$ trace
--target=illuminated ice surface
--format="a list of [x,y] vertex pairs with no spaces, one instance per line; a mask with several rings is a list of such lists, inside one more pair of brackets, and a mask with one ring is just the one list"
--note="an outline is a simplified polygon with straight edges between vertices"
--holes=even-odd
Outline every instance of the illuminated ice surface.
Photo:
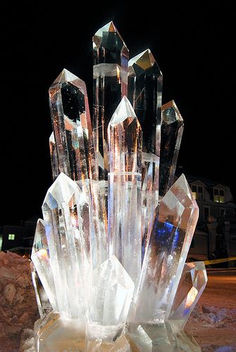
[[[112,21],[97,31],[93,37],[93,113],[91,118],[85,82],[66,69],[62,71],[50,87],[49,96],[53,132],[49,139],[52,173],[54,182],[48,190],[42,206],[43,218],[38,220],[32,252],[33,269],[32,273],[41,319],[35,323],[35,347],[37,352],[53,351],[96,352],[144,352],[148,351],[199,352],[198,344],[181,330],[206,285],[206,273],[202,263],[185,263],[198,218],[198,209],[184,174],[174,182],[174,176],[183,128],[183,120],[173,100],[162,106],[162,73],[151,51],[147,49],[129,60],[129,50]],[[161,181],[161,197],[159,197],[159,165]]]
[[155,321],[164,320],[168,317],[170,308],[174,299],[176,291],[183,269],[198,217],[198,207],[196,202],[193,198],[185,177],[181,175],[161,200],[158,208],[156,208],[154,220],[150,229],[150,236],[148,245],[147,245],[143,264],[140,283],[137,296],[135,298],[134,311],[134,319],[139,322],[144,321],[155,323]]
[[184,268],[177,290],[171,310],[168,318],[172,326],[175,331],[179,331],[183,329],[190,315],[197,303],[201,295],[204,290],[207,283],[207,275],[205,266],[204,262],[198,261],[200,262],[190,262],[185,264]]
[[108,200],[109,204],[108,219],[108,231],[110,243],[110,253],[115,255],[120,261],[136,285],[141,271],[141,248],[142,246],[141,235],[137,236],[141,228],[141,167],[142,145],[142,130],[136,115],[130,103],[126,97],[123,97],[112,117],[108,126],[108,134],[110,157],[109,190]]
[[[89,226],[89,210],[86,196],[74,181],[64,174],[62,172],[49,189],[47,193],[42,207],[44,218],[48,232],[46,235],[48,243],[48,250],[51,273],[49,269],[47,274],[51,274],[51,280],[55,287],[55,296],[57,311],[67,318],[76,318],[81,320],[85,320],[85,314],[87,282],[89,278],[89,254],[90,250],[89,235],[90,231]],[[37,271],[38,265],[35,260],[34,263]],[[43,257],[39,263],[46,258]],[[41,278],[42,283],[44,278]]]

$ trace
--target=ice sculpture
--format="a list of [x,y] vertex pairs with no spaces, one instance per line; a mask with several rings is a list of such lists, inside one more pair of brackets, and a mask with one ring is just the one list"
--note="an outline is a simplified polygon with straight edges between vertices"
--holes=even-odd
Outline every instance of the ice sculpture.
[[91,119],[85,82],[64,68],[49,89],[49,98],[53,132],[49,140],[52,171],[54,181],[47,193],[42,207],[43,219],[38,220],[31,257],[34,265],[33,277],[41,319],[35,323],[35,348],[37,352],[84,351],[136,352],[155,351],[200,351],[200,347],[183,332],[184,325],[206,285],[207,279],[204,263],[185,263],[198,218],[198,208],[184,175],[173,181],[183,129],[183,120],[174,100],[162,106],[162,74],[152,52],[148,49],[129,60],[129,51],[114,24],[110,22],[97,31],[93,37],[94,66],[93,71],[94,94],[93,99],[93,114]]

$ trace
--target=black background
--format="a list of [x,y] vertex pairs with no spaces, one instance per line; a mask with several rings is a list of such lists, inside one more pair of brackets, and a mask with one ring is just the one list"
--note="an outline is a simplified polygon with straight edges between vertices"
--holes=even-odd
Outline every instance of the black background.
[[179,164],[187,174],[203,176],[230,186],[235,196],[235,105],[234,96],[235,54],[235,13],[233,1],[176,2],[144,1],[136,1],[95,2],[70,1],[64,2],[19,2],[15,4],[11,2],[1,4],[1,118],[0,131],[1,191],[0,195],[1,203],[0,224],[16,224],[34,215],[41,215],[41,205],[47,189],[51,183],[51,174],[48,147],[48,138],[51,132],[51,123],[49,114],[47,89],[64,67],[86,81],[91,97],[92,71],[91,36],[102,26],[112,19],[130,50],[131,57],[150,47],[163,73],[164,79],[163,103],[174,99],[185,121],[185,129],[179,159]]

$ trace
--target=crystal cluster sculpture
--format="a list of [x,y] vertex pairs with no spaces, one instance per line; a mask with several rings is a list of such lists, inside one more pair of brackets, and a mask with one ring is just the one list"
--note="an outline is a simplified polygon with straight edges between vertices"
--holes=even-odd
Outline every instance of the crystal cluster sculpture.
[[184,325],[197,302],[207,282],[206,270],[203,262],[185,263],[198,218],[198,208],[184,174],[175,181],[175,171],[183,130],[183,120],[174,100],[162,106],[162,73],[151,51],[147,49],[129,60],[129,50],[112,22],[111,22],[98,30],[93,37],[93,112],[91,118],[85,82],[67,70],[63,70],[50,87],[49,98],[53,131],[49,139],[52,173],[54,181],[48,190],[42,206],[43,219],[38,219],[32,252],[33,276],[41,319],[35,323],[35,348],[37,352],[84,351],[136,352],[167,351],[200,351],[200,347],[183,332]]

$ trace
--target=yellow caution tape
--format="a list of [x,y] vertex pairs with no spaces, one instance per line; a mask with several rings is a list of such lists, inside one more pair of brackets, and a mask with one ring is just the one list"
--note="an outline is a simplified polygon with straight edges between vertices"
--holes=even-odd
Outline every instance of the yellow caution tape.
[[219,259],[209,260],[204,261],[205,265],[208,265],[220,263],[231,261],[232,261],[236,260],[236,257],[231,257],[227,258],[223,258]]

